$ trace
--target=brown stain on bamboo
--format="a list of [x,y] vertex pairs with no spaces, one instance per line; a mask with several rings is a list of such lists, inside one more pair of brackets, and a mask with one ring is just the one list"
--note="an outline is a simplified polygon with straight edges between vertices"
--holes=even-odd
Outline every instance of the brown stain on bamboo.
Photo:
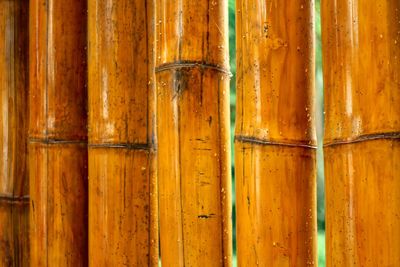
[[238,266],[306,266],[317,265],[316,230],[316,138],[314,116],[314,2],[310,0],[278,1],[258,1],[236,0],[237,50],[237,104],[235,141],[237,232]]
[[28,1],[10,1],[0,0],[0,47],[0,102],[1,106],[0,123],[0,241],[0,266],[29,266],[28,204],[28,198],[27,147],[27,121],[28,113],[26,108],[28,85],[27,80],[28,70],[27,66],[28,56],[28,33],[27,29],[28,23]]
[[327,266],[397,266],[400,261],[400,110],[400,2],[396,0],[384,1],[340,1],[322,1],[323,58],[324,62],[325,103],[325,138],[326,208],[326,234]]
[[89,250],[90,266],[158,266],[158,239],[156,169],[155,133],[154,45],[154,5],[152,1],[138,0],[123,0],[103,1],[89,0],[89,7],[89,213]]
[[87,150],[86,109],[87,93],[86,86],[87,80],[86,67],[86,1],[78,1],[30,0],[29,45],[30,60],[29,65],[30,72],[29,101],[30,118],[29,129],[29,146],[30,210],[31,266],[88,266],[87,233]]
[[163,266],[231,266],[232,257],[231,198],[229,129],[229,76],[227,6],[226,0],[193,1],[178,1],[172,4],[164,0],[156,0],[156,36],[157,52],[156,59],[158,138],[158,154],[159,160],[158,175],[161,259]]

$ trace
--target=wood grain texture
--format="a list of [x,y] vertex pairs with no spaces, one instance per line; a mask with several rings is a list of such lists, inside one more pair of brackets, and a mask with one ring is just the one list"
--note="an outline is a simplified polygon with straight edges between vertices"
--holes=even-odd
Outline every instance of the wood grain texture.
[[158,239],[156,170],[155,133],[154,47],[153,43],[154,33],[154,5],[152,1],[138,0],[121,0],[103,1],[89,0],[89,155],[89,248],[90,266],[158,266]]
[[27,106],[28,85],[27,81],[28,39],[28,1],[12,1],[0,0],[0,104],[1,108],[0,119],[0,234],[0,266],[29,266],[28,214],[28,177],[26,160],[27,156],[27,140],[28,134],[27,129],[28,113]]
[[237,103],[235,139],[236,185],[237,199],[237,252],[239,266],[308,266],[317,264],[316,241],[316,170],[315,155],[316,137],[314,117],[314,2],[310,0],[278,1],[258,1],[236,0],[237,41]]
[[31,0],[30,5],[29,41],[30,64],[29,108],[30,106],[29,141],[30,193],[31,197],[30,208],[31,266],[88,266],[87,234],[87,139],[86,118],[87,84],[86,63],[86,21],[87,17],[85,1],[70,1],[66,2],[50,0],[43,1]]
[[163,266],[231,266],[232,257],[231,200],[229,125],[229,93],[227,1],[179,1],[173,4],[164,0],[159,0],[155,2],[157,7],[156,28],[157,60],[156,72],[157,82],[158,154],[159,160],[158,171],[161,259]]
[[398,266],[400,259],[400,167],[399,163],[400,149],[399,143],[400,133],[400,61],[400,2],[395,0],[367,2],[366,1],[322,1],[323,48],[325,95],[325,146],[326,200],[327,266]]

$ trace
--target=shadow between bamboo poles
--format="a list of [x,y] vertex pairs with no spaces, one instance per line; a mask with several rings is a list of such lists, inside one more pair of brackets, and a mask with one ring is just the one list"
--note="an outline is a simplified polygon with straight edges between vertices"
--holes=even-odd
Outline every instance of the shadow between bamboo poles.
[[157,0],[156,5],[156,33],[157,55],[156,73],[157,81],[158,154],[159,159],[158,174],[161,258],[163,266],[231,266],[232,257],[231,198],[229,129],[229,91],[228,26],[227,1],[179,1],[173,4],[162,0]]
[[30,87],[29,102],[30,112],[29,135],[29,156],[30,192],[31,199],[30,208],[31,266],[87,266],[87,155],[86,104],[87,99],[86,82],[86,27],[87,9],[85,1],[78,1],[30,0],[30,35],[29,49],[30,55]]
[[330,1],[322,1],[322,21],[325,98],[325,135],[326,213],[326,240],[327,266],[394,266],[400,263],[400,111],[400,101],[400,2],[396,0],[385,1],[381,0],[371,2],[339,0],[334,2]]
[[154,29],[154,5],[152,1],[138,0],[133,1],[123,0],[103,1],[89,0],[89,182],[89,248],[90,266],[115,266],[119,265],[136,266],[158,266],[158,238],[156,174],[155,131],[154,49],[153,45]]
[[235,143],[237,228],[237,252],[239,266],[301,266],[317,264],[316,237],[316,140],[314,110],[314,2],[301,0],[287,1],[258,1],[236,0],[237,41],[237,102]]
[[28,21],[28,1],[0,1],[0,49],[0,103],[2,112],[0,116],[0,158],[0,266],[29,266],[28,212],[28,180],[26,159],[27,149],[27,90],[27,61],[28,33],[27,29]]

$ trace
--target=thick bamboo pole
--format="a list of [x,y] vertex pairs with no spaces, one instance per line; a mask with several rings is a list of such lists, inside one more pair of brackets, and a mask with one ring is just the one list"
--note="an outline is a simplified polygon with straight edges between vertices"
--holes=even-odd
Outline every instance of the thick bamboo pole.
[[315,157],[316,137],[314,121],[314,49],[313,22],[314,2],[310,0],[276,1],[261,1],[237,0],[237,113],[235,144],[237,220],[237,249],[239,266],[297,266],[316,265],[316,170]]
[[29,156],[30,190],[31,201],[30,210],[31,266],[87,266],[87,167],[86,94],[86,1],[30,0],[30,35],[30,95]]
[[323,46],[326,121],[325,130],[326,211],[327,257],[327,266],[398,266],[400,259],[400,98],[400,2],[396,0],[384,0],[368,1],[342,0],[332,1],[324,0],[322,4]]
[[157,0],[157,7],[157,65],[156,69],[157,85],[158,144],[159,159],[158,178],[160,218],[161,259],[164,266],[231,266],[231,204],[229,128],[229,80],[227,1],[223,0],[213,0],[201,1],[181,0],[174,3],[164,0]]
[[154,29],[153,2],[144,0],[117,0],[105,1],[89,0],[89,7],[89,213],[89,250],[91,266],[158,266],[157,196],[156,194],[154,136],[155,108],[153,33]]
[[28,88],[27,77],[28,27],[28,2],[23,0],[16,0],[8,1],[0,0],[0,105],[1,109],[0,116],[0,234],[0,266],[29,266],[28,213],[28,177],[26,160],[27,148],[27,95]]

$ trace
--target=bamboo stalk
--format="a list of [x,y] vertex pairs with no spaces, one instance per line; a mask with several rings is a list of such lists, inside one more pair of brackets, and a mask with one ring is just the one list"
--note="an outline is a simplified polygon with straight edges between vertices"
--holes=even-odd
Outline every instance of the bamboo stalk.
[[239,266],[297,266],[316,265],[316,170],[315,157],[316,138],[314,118],[314,43],[313,31],[314,5],[313,0],[273,1],[259,1],[237,0],[237,114],[235,140],[237,231],[237,253]]
[[323,48],[325,95],[325,147],[326,199],[326,232],[327,266],[397,266],[400,261],[400,115],[400,66],[399,62],[400,52],[400,4],[399,0],[355,1],[326,1],[322,3]]
[[86,86],[86,1],[30,0],[30,35],[30,93],[29,100],[30,110],[29,139],[30,207],[31,266],[87,266],[87,171]]
[[154,60],[153,43],[154,29],[153,2],[142,0],[117,0],[105,1],[89,0],[89,177],[89,248],[90,266],[158,266],[158,229],[157,225],[156,162],[154,130],[155,118]]
[[27,49],[28,33],[27,29],[28,21],[28,1],[0,1],[0,47],[0,103],[1,107],[0,120],[0,162],[0,266],[29,266],[28,216],[28,185],[26,160],[27,144],[27,118],[28,114],[26,108],[28,91],[27,82]]
[[160,221],[161,259],[164,266],[231,266],[231,203],[229,127],[229,78],[227,0],[193,1],[181,0],[174,4],[164,0],[157,0],[156,25],[157,61],[156,72],[157,84],[158,150],[159,162],[158,173]]

